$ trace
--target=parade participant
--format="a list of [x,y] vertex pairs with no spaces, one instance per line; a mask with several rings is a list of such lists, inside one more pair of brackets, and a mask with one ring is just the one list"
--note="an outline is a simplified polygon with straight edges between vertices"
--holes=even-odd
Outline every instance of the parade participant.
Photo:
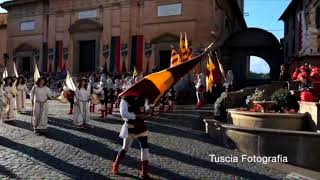
[[[96,84],[95,77],[93,74],[90,76],[89,82],[90,88],[90,92],[91,98],[94,93],[93,89],[96,88],[97,82]],[[95,104],[92,103],[92,101],[90,101],[90,112],[95,112]]]
[[4,88],[4,100],[5,104],[7,104],[9,108],[8,107],[8,111],[3,113],[2,118],[3,122],[5,122],[14,121],[15,119],[15,110],[14,112],[15,105],[16,87],[12,84],[14,84],[13,79],[12,77],[8,77],[4,79],[5,83]]
[[292,81],[296,81],[300,79],[298,79],[300,73],[300,69],[297,67],[296,66],[295,70],[292,75],[291,78]]
[[173,112],[175,103],[176,101],[176,97],[174,87],[172,87],[168,93],[168,103],[169,107],[168,108],[168,112]]
[[205,84],[205,80],[204,79],[205,77],[203,73],[199,73],[201,74],[198,74],[196,87],[196,91],[197,101],[196,108],[199,108],[203,106],[205,102],[204,101]]
[[119,79],[116,79],[115,82],[115,96],[116,102],[115,103],[115,107],[118,108],[120,103],[120,99],[118,97],[119,95],[122,91],[121,83]]
[[128,96],[122,98],[120,104],[120,114],[125,122],[119,135],[123,138],[123,148],[119,151],[114,163],[112,167],[112,174],[119,174],[119,167],[121,160],[123,160],[127,152],[131,146],[134,140],[136,139],[140,142],[141,154],[141,171],[140,176],[144,179],[149,179],[148,170],[149,157],[148,136],[148,131],[146,126],[144,122],[146,113],[149,112],[149,108],[147,100],[142,97],[138,97]]
[[113,106],[115,99],[115,88],[111,78],[108,78],[107,81],[107,94],[106,98],[107,104],[107,109],[106,109],[108,114],[112,114],[113,110]]
[[73,116],[73,122],[77,127],[78,128],[82,129],[87,127],[87,124],[89,120],[88,116],[89,114],[88,108],[89,104],[90,94],[91,89],[89,84],[89,87],[86,82],[86,79],[81,79],[78,84],[78,86],[75,92],[75,112]]
[[16,83],[17,94],[16,95],[16,109],[19,113],[24,110],[25,110],[26,94],[27,93],[29,93],[29,89],[27,87],[25,82],[25,78],[23,76],[19,76]]
[[67,99],[70,105],[69,108],[69,113],[68,113],[69,115],[73,114],[74,104],[74,98],[75,92],[73,91],[65,84],[63,87],[63,90],[66,95],[66,99]]
[[105,118],[107,115],[107,98],[108,94],[107,87],[108,86],[107,81],[105,74],[102,74],[100,78],[100,81],[98,85],[98,89],[96,89],[95,88],[94,93],[99,94],[101,94],[101,109],[100,107],[101,114],[100,118]]
[[161,113],[165,111],[165,106],[168,105],[168,94],[163,95],[160,99],[159,112],[161,112]]
[[51,92],[51,90],[47,87],[46,80],[45,78],[41,77],[37,80],[35,87],[34,85],[31,91],[31,97],[30,97],[32,104],[33,110],[32,123],[34,131],[34,133],[41,135],[46,134],[47,130],[48,116],[48,101],[47,103],[48,98],[56,98],[54,97],[58,96]]
[[225,88],[227,92],[231,90],[233,85],[234,79],[233,73],[232,70],[228,70],[226,77],[226,80],[223,84],[223,85]]
[[1,118],[2,120],[2,115],[4,110],[6,106],[5,102],[4,101],[4,96],[3,87],[3,83],[4,82],[0,81],[0,112]]

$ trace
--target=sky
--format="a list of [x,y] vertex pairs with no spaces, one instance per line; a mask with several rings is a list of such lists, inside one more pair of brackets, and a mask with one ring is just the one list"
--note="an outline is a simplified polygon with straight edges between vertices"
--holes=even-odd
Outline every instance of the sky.
[[[4,9],[0,8],[0,13],[6,12]],[[8,0],[0,0],[0,3],[2,3],[6,1],[10,1]]]
[[[245,15],[245,19],[248,27],[256,27],[264,29],[272,33],[280,40],[283,36],[284,30],[284,26],[282,21],[277,21],[282,14],[291,1],[292,0],[245,0],[245,6],[244,11]],[[271,70],[262,58],[256,57],[251,56],[250,60],[250,70],[254,72],[261,73],[267,73]]]

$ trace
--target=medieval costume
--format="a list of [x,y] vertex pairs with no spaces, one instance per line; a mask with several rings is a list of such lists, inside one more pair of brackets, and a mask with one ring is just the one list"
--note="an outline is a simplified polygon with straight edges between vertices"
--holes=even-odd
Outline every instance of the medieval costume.
[[31,97],[30,97],[33,107],[33,113],[32,122],[35,134],[36,133],[37,133],[41,134],[46,133],[47,129],[48,117],[48,102],[47,102],[49,98],[54,98],[56,95],[52,93],[50,89],[46,86],[45,79],[43,78],[39,78],[34,87],[32,88],[31,93]]
[[27,93],[29,93],[29,89],[27,87],[25,83],[25,80],[23,76],[21,76],[17,79],[16,88],[17,92],[16,97],[16,110],[19,112],[23,111],[24,109],[25,111],[26,94]]
[[175,103],[176,101],[176,97],[174,88],[172,87],[168,93],[168,112],[173,112]]
[[161,112],[161,113],[165,111],[166,104],[167,106],[168,104],[168,94],[163,95],[160,99],[160,105],[159,112]]
[[119,79],[116,79],[115,82],[115,97],[116,101],[115,99],[116,103],[115,101],[115,107],[118,108],[120,103],[120,99],[118,97],[119,95],[122,91],[121,83]]
[[204,79],[205,77],[203,73],[199,73],[197,79],[198,77],[197,83],[195,87],[196,87],[196,91],[197,101],[196,107],[199,108],[203,106],[205,102],[204,96],[205,90],[205,81]]
[[106,100],[107,104],[106,109],[108,114],[112,114],[113,110],[113,105],[115,101],[115,88],[111,78],[108,78],[107,81],[107,93]]
[[233,85],[234,80],[234,76],[232,70],[228,70],[226,77],[226,80],[223,85],[225,88],[227,92],[231,90]]
[[141,170],[142,170],[140,175],[144,178],[149,178],[148,171],[149,154],[148,143],[148,131],[146,125],[145,125],[143,116],[149,109],[148,103],[145,98],[139,97],[125,97],[121,99],[120,106],[120,114],[125,122],[119,136],[123,138],[123,148],[119,151],[112,168],[112,171],[115,175],[119,173],[119,169],[120,161],[124,159],[126,153],[129,149],[136,138],[140,142],[141,154]]
[[85,128],[89,120],[88,116],[89,114],[89,109],[88,109],[90,97],[90,91],[91,89],[89,84],[89,87],[86,87],[86,83],[85,79],[81,79],[83,80],[80,80],[78,87],[75,92],[75,111],[73,117],[73,123],[79,128]]
[[73,114],[74,104],[74,100],[75,92],[70,89],[70,88],[65,85],[63,88],[64,93],[66,97],[66,98],[68,101],[70,105],[69,109],[69,113],[68,113],[69,115]]
[[[90,92],[91,97],[93,97],[94,93],[93,89],[96,88],[97,83],[95,81],[95,77],[92,75],[91,75],[89,80]],[[91,100],[90,102],[90,112],[95,112],[95,102],[94,104]]]
[[13,84],[13,78],[9,77],[8,77],[4,79],[5,83],[4,89],[3,91],[4,99],[4,103],[8,105],[9,109],[8,107],[7,111],[3,112],[2,117],[2,121],[5,122],[11,121],[15,120],[15,110],[14,112],[15,104],[16,88]]
[[101,109],[100,107],[101,114],[100,118],[105,118],[107,115],[107,101],[108,91],[107,86],[108,86],[106,77],[103,73],[103,75],[101,75],[100,81],[98,85],[98,89],[94,89],[94,93],[99,94],[101,94]]

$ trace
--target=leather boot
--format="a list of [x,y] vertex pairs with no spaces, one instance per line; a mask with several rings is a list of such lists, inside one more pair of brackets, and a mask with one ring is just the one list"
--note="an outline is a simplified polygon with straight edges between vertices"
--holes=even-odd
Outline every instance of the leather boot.
[[74,114],[73,113],[73,109],[70,109],[68,115]]
[[164,112],[164,105],[160,105],[159,112],[162,112],[160,113]]
[[95,104],[93,104],[92,107],[92,112],[95,112]]
[[119,169],[120,161],[124,159],[126,152],[125,150],[121,150],[118,154],[116,158],[114,164],[113,162],[112,171],[113,174],[117,174],[119,173]]
[[148,162],[149,163],[147,159],[146,161],[142,161],[141,164],[141,170],[140,177],[143,179],[150,179],[149,172],[148,174],[149,168]]

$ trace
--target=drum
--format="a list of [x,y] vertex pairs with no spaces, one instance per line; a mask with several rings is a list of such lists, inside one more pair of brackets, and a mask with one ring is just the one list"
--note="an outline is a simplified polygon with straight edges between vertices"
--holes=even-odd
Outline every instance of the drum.
[[91,95],[91,102],[90,100],[91,104],[92,104],[96,105],[100,103],[100,99],[99,95],[98,95],[94,93]]

